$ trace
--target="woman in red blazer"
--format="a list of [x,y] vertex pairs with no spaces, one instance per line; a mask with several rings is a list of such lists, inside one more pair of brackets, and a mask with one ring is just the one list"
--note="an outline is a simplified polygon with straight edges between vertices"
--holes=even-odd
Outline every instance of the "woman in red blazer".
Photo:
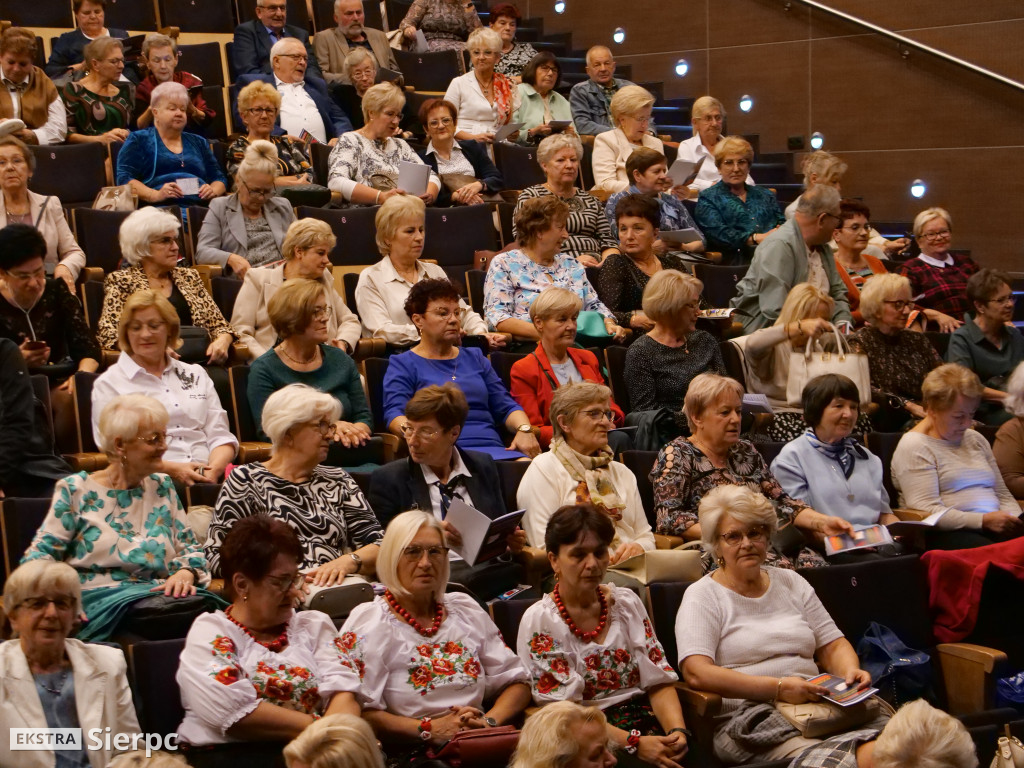
[[[532,425],[540,429],[539,441],[545,449],[553,438],[549,412],[554,390],[563,384],[583,380],[606,384],[596,356],[592,352],[572,346],[575,341],[578,315],[582,307],[582,301],[579,296],[564,288],[552,287],[542,291],[529,307],[530,317],[540,336],[537,348],[526,357],[516,362],[511,368],[511,393],[527,415]],[[612,400],[611,407],[615,428],[623,425],[624,413]]]

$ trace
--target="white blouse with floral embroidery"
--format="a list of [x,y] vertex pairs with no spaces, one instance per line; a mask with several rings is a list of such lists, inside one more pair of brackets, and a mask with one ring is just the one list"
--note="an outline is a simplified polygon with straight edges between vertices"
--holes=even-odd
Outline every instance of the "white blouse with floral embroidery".
[[178,730],[181,740],[194,746],[235,741],[225,733],[236,722],[250,713],[263,701],[306,714],[322,714],[333,695],[341,691],[357,692],[359,678],[343,662],[336,629],[327,614],[316,611],[294,613],[287,626],[288,646],[280,652],[274,652],[259,644],[221,611],[198,616],[189,631],[176,677],[186,715]]
[[449,707],[481,706],[485,698],[491,698],[511,683],[529,683],[529,674],[520,660],[504,643],[497,628],[488,616],[469,595],[451,592],[443,597],[448,614],[436,635],[427,639],[392,613],[382,596],[355,608],[342,628],[338,644],[348,655],[348,664],[360,674],[362,684],[356,694],[361,706],[415,719],[449,713]]
[[629,589],[611,586],[613,601],[609,609],[607,634],[603,642],[584,642],[573,634],[561,616],[551,596],[547,595],[527,610],[520,625],[517,643],[520,656],[531,670],[533,699],[539,706],[555,701],[568,700],[604,709],[626,701],[656,686],[677,681],[678,677],[667,660],[639,598]]

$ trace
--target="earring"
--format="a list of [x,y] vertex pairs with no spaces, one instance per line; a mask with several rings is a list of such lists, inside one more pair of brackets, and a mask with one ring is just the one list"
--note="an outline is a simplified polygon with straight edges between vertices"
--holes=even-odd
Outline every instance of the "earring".
[[248,596],[249,595],[245,594],[243,596],[243,602],[247,602],[248,598]]
[[122,468],[126,468],[127,464],[127,458],[126,454],[122,454],[120,457],[120,461]]
[[718,557],[716,561],[718,565],[720,568],[724,568],[725,562],[724,557]]

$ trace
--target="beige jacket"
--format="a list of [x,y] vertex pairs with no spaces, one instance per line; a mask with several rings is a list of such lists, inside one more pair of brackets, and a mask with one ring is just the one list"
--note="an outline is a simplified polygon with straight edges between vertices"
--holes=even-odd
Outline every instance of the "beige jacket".
[[[110,733],[139,733],[140,729],[126,675],[126,661],[120,649],[68,639],[65,643],[66,653],[72,665],[76,708],[84,746],[89,747],[89,730],[99,730],[103,746],[107,745],[103,729],[110,727]],[[4,731],[0,744],[0,765],[24,768],[52,768],[55,763],[54,751],[47,749],[11,752],[7,728],[46,728],[47,724],[35,683],[19,640],[14,639],[0,644],[0,718]],[[92,768],[104,768],[114,756],[114,751],[101,748],[87,752]]]
[[[47,242],[47,252],[45,260],[49,273],[59,262],[70,270],[73,278],[77,280],[81,270],[86,264],[86,257],[71,231],[64,214],[60,200],[52,196],[45,196],[29,191],[30,211],[32,221]],[[6,203],[0,193],[0,229],[8,224]]]
[[[313,46],[316,57],[327,83],[350,83],[349,79],[345,73],[344,62],[352,47],[338,27],[318,32],[313,39]],[[364,28],[364,33],[368,39],[373,56],[376,60],[378,69],[385,68],[395,71],[399,71],[398,65],[385,33],[377,29]]]
[[[254,360],[274,346],[277,335],[269,319],[268,305],[271,298],[284,281],[284,264],[254,268],[247,271],[233,309],[232,325],[239,333],[239,340],[247,344]],[[328,324],[328,332],[331,339],[346,342],[353,352],[361,334],[361,325],[359,319],[347,306],[335,289],[332,273],[325,269],[322,279],[328,303],[333,309]]]
[[[630,184],[626,172],[626,162],[635,148],[630,143],[621,129],[602,132],[595,137],[592,162],[596,189],[606,190],[613,193],[626,190]],[[664,154],[664,146],[662,141],[646,133],[642,138],[642,145]]]

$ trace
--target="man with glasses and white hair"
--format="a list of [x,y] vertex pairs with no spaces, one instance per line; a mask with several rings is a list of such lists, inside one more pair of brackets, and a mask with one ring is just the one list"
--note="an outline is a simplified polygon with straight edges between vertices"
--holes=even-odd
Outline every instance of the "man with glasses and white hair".
[[[392,462],[372,472],[367,498],[383,528],[402,511],[421,508],[440,520],[450,543],[458,540],[458,532],[445,519],[453,499],[458,498],[493,519],[506,513],[495,462],[485,453],[456,448],[456,444],[469,411],[465,396],[453,383],[421,388],[406,404],[402,431],[409,447],[409,457]],[[465,586],[481,599],[488,600],[521,583],[523,576],[521,567],[503,557],[472,566],[450,551],[450,580]],[[509,547],[514,552],[521,551],[526,541],[525,533],[519,529],[507,538]]]
[[365,17],[362,0],[334,0],[334,18],[338,26],[320,31],[314,36],[313,45],[318,63],[327,83],[349,83],[350,79],[346,72],[345,61],[351,51],[360,47],[366,49],[376,62],[377,68],[398,71],[398,65],[386,35],[383,31],[364,26]]
[[277,43],[286,38],[296,39],[303,45],[309,60],[309,71],[319,78],[323,77],[310,46],[308,32],[304,28],[286,24],[287,12],[287,0],[256,0],[256,19],[238,25],[234,31],[234,45],[232,53],[232,62],[236,77],[248,74],[261,74],[270,75],[272,71],[271,49]]
[[[336,102],[329,97],[325,81],[321,79],[319,69],[314,72],[309,68],[315,66],[315,60],[310,59],[307,49],[299,39],[285,38],[274,44],[270,52],[272,74],[250,74],[239,76],[237,83],[239,90],[253,81],[262,81],[275,86],[281,97],[281,103],[273,135],[285,134],[296,137],[303,137],[304,132],[320,142],[334,145],[341,134],[352,130],[351,122]],[[236,126],[242,124],[236,102],[235,109]]]
[[830,186],[818,185],[802,195],[793,218],[766,235],[757,247],[747,275],[738,283],[737,294],[729,303],[740,313],[745,335],[775,323],[791,288],[800,283],[810,283],[829,295],[835,302],[830,321],[846,332],[852,330],[853,317],[850,311],[845,284],[839,275],[833,257],[822,247],[830,241],[836,228],[841,222],[839,191]]

